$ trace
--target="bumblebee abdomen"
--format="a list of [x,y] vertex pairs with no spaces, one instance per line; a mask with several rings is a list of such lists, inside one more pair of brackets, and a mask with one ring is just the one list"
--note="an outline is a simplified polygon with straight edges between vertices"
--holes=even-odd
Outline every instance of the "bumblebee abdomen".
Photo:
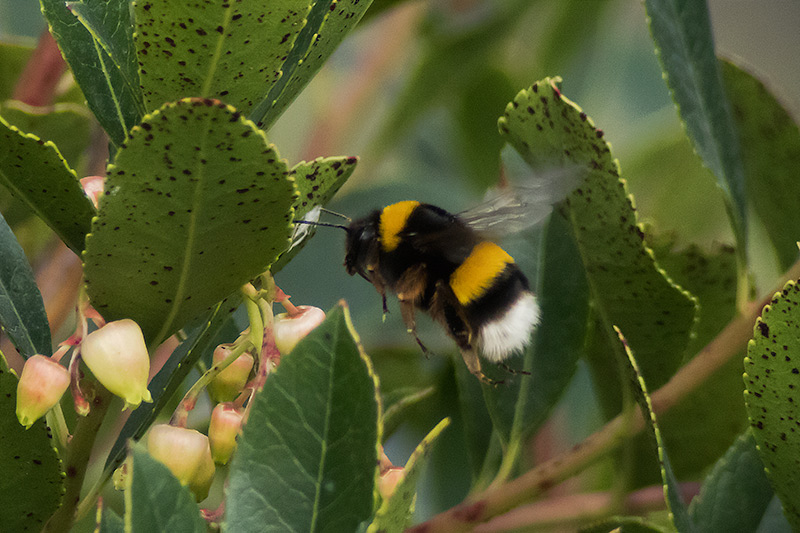
[[539,318],[539,308],[534,296],[530,291],[527,279],[509,254],[493,242],[485,241],[475,246],[472,252],[450,277],[450,285],[456,298],[462,306],[474,332],[483,355],[490,361],[502,361],[512,353],[520,351],[529,343],[531,334]]
[[481,298],[491,287],[509,265],[514,265],[514,260],[510,255],[497,245],[489,241],[484,241],[477,244],[463,262],[455,270],[450,277],[449,284],[459,303],[465,307]]

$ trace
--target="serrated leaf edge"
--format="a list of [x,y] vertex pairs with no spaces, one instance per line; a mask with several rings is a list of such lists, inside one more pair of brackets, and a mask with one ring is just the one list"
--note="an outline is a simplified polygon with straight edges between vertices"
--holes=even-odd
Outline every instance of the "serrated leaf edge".
[[[24,138],[35,142],[46,149],[50,149],[54,151],[56,157],[60,161],[67,172],[75,178],[76,186],[80,187],[77,174],[74,169],[71,168],[66,160],[61,153],[56,144],[51,141],[45,141],[36,135],[31,133],[24,132],[15,126],[6,121],[1,115],[0,118],[0,126],[5,126],[11,131]],[[46,221],[49,219],[38,207],[24,200],[23,201],[41,220]],[[6,186],[16,198],[25,199],[25,194],[15,187],[13,182],[9,181]],[[66,241],[57,228],[51,227],[66,244]],[[84,194],[83,197],[87,203],[91,205],[91,201]]]

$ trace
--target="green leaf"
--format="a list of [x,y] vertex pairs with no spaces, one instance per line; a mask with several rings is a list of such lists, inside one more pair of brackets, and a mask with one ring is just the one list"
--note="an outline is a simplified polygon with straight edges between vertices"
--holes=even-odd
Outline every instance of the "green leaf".
[[637,223],[637,216],[608,144],[602,139],[603,133],[580,108],[561,94],[555,85],[556,79],[547,78],[518,94],[499,120],[500,131],[533,169],[575,165],[589,173],[582,185],[567,197],[565,213],[570,221],[596,310],[601,318],[606,336],[613,335],[611,325],[617,325],[624,331],[635,352],[646,380],[655,388],[665,383],[682,362],[694,321],[695,303],[692,297],[671,281],[657,265]]
[[795,215],[800,209],[800,185],[797,179],[796,170],[800,164],[800,131],[791,116],[764,84],[751,74],[728,62],[721,62],[723,76],[739,134],[747,186],[747,195],[764,226],[766,234],[775,247],[782,269],[786,269],[798,259],[797,238],[800,233],[800,221]]
[[781,503],[778,497],[774,496],[767,507],[766,511],[757,531],[759,533],[792,533],[794,530],[788,522],[783,511]]
[[280,531],[351,531],[372,515],[374,478],[377,464],[377,445],[380,435],[378,423],[380,407],[376,392],[376,383],[369,361],[355,338],[346,307],[337,307],[330,311],[326,320],[299,343],[268,379],[264,388],[255,398],[248,422],[239,440],[237,452],[232,462],[227,490],[224,530],[238,533]]
[[188,488],[184,487],[165,465],[150,456],[142,445],[134,445],[131,449],[132,464],[129,483],[124,492],[125,500],[125,529],[131,533],[151,533],[160,531],[174,533],[191,532],[206,533],[206,524],[201,516],[199,508]]
[[620,329],[615,327],[618,338],[621,343],[628,361],[629,381],[632,386],[635,399],[641,410],[649,435],[654,439],[661,471],[664,496],[671,522],[679,533],[689,533],[697,530],[682,499],[679,484],[674,474],[662,440],[660,431],[652,405],[645,381],[639,369],[637,361]]
[[[715,372],[706,382],[661,416],[659,421],[665,444],[672,453],[673,467],[677,475],[684,479],[697,478],[727,450],[731,443],[747,426],[747,416],[741,399],[744,388],[741,378],[741,357],[732,357],[729,362]],[[654,237],[654,251],[659,262],[675,281],[688,290],[697,298],[700,304],[695,336],[690,342],[688,354],[693,357],[724,328],[736,315],[736,258],[733,248],[720,245],[708,252],[693,245],[678,251],[671,250],[672,243]],[[702,441],[702,448],[696,445]]]
[[142,404],[130,414],[119,434],[107,457],[104,469],[107,474],[121,464],[125,457],[127,442],[131,439],[138,441],[146,432],[173,397],[190,372],[201,358],[213,352],[216,346],[224,342],[230,342],[236,338],[238,331],[233,331],[231,308],[235,308],[235,303],[227,300],[218,305],[193,328],[189,328],[185,339],[173,352],[163,366],[147,385],[154,402]]
[[286,166],[264,134],[232,108],[214,100],[187,99],[165,105],[135,128],[109,168],[105,191],[83,258],[87,290],[93,305],[108,320],[130,317],[139,323],[149,344],[156,344],[267,268],[288,245],[295,187]]
[[[514,404],[507,406],[493,396],[485,395],[482,385],[468,369],[460,356],[454,354],[452,364],[456,387],[455,395],[457,400],[458,411],[450,413],[443,409],[427,415],[432,417],[453,416],[454,428],[442,439],[443,443],[435,451],[436,459],[432,462],[438,470],[434,476],[439,486],[445,486],[456,476],[461,477],[464,495],[471,488],[488,484],[496,472],[501,460],[500,443],[495,427],[500,425],[501,431],[510,429],[514,412]],[[493,379],[505,381],[499,388],[509,388],[513,390],[509,394],[519,393],[518,379],[513,379],[503,370],[485,365],[484,372],[491,375]],[[461,466],[464,472],[448,470],[447,460],[453,456],[460,457],[465,456],[468,461],[469,471]],[[445,406],[452,401],[447,394],[449,384],[442,383],[438,388],[439,395],[433,398]],[[456,499],[460,492],[455,488],[446,495],[451,499]],[[443,499],[437,502],[437,507],[448,508]],[[501,412],[505,417],[498,420],[492,418]]]
[[690,515],[699,530],[708,533],[736,531],[742,533],[755,532],[759,525],[773,496],[773,491],[767,478],[752,435],[748,432],[739,437],[720,460],[716,464],[705,480],[698,496],[694,498],[689,509]]
[[[336,156],[338,157],[319,158],[311,162],[300,162],[291,169],[290,174],[294,179],[298,191],[298,195],[293,204],[295,220],[302,220],[314,207],[326,205],[352,174],[358,161],[356,157]],[[283,253],[272,269],[273,274],[278,272],[301,250],[316,231],[315,227],[311,225],[296,225],[292,237],[292,246]]]
[[739,143],[715,52],[707,3],[682,0],[645,0],[645,4],[649,18],[650,28],[666,80],[685,126],[698,154],[717,179],[719,185],[726,194],[731,220],[737,240],[737,249],[745,250],[747,223],[746,184]]
[[413,516],[416,497],[416,487],[427,459],[430,454],[436,439],[439,435],[450,423],[450,419],[445,418],[431,430],[415,449],[405,466],[402,479],[397,485],[394,492],[389,499],[383,500],[372,523],[367,530],[370,533],[384,532],[388,533],[404,531],[408,526]]
[[[118,57],[113,59],[102,45],[61,0],[40,0],[42,11],[61,50],[87,100],[89,107],[114,144],[118,146],[125,140],[128,131],[139,122],[144,112],[140,87],[130,85],[123,74]],[[120,33],[113,38],[123,36],[128,31],[125,24],[126,14],[129,4],[129,0],[110,0],[109,2],[97,3],[96,7],[108,13],[109,20],[103,22],[110,28],[119,28]]]
[[86,3],[82,0],[67,2],[69,9],[90,33],[96,45],[100,46],[124,81],[126,91],[137,98],[137,105],[141,111],[143,107],[139,78],[137,58],[133,40],[134,30],[131,9],[131,2],[127,0],[117,0]]
[[92,121],[89,110],[85,106],[73,104],[56,104],[47,108],[45,113],[41,108],[32,107],[20,102],[11,100],[0,104],[0,114],[11,124],[20,130],[36,136],[44,140],[53,142],[69,165],[73,168],[79,169],[85,157],[85,153],[90,141],[90,132]]
[[541,310],[541,322],[537,328],[533,344],[526,352],[524,369],[530,372],[531,376],[505,377],[506,383],[500,387],[484,387],[484,393],[495,427],[506,442],[513,438],[515,447],[521,445],[546,419],[574,374],[585,341],[589,292],[583,265],[569,222],[562,215],[553,215],[545,230],[541,261],[542,266],[536,292]]
[[100,508],[98,511],[95,526],[96,533],[124,533],[125,531],[123,519],[112,510],[100,504]]
[[83,248],[84,238],[89,229],[94,210],[90,200],[85,196],[74,172],[65,162],[56,146],[51,142],[43,142],[36,136],[23,133],[0,116],[0,183],[4,186],[16,197],[24,202],[38,216],[49,225],[68,247],[79,254]]
[[203,3],[169,0],[150,0],[135,3],[134,8],[137,31],[134,39],[141,68],[140,77],[147,110],[157,109],[165,103],[184,97],[219,98],[247,115],[282,76],[281,67],[303,26],[310,7],[310,0],[279,0],[270,2],[269,7],[259,0],[247,0],[229,3]]
[[753,338],[749,341],[744,362],[745,401],[754,437],[768,476],[777,495],[781,500],[787,519],[794,529],[800,529],[800,472],[796,466],[800,454],[800,433],[797,429],[800,422],[800,399],[796,396],[800,387],[800,365],[798,361],[800,350],[800,313],[798,307],[800,300],[800,284],[790,281],[763,309],[761,317],[756,321]]
[[266,130],[270,127],[309,82],[362,17],[371,4],[373,0],[319,0],[311,3],[311,7],[307,14],[306,22],[295,39],[291,50],[280,67],[281,75],[269,89],[265,99],[253,110],[249,118]]
[[0,262],[0,325],[21,355],[26,358],[37,354],[50,355],[52,351],[50,329],[42,298],[36,283],[33,272],[22,249],[0,213],[0,254],[3,258]]
[[315,206],[327,204],[349,178],[355,169],[358,159],[354,157],[336,156],[337,157],[319,158],[310,162],[300,162],[291,169],[290,174],[294,177],[299,195],[293,204],[296,218],[301,218]]
[[648,242],[652,244],[653,251],[658,262],[674,281],[690,292],[699,301],[699,310],[693,336],[689,344],[687,355],[693,357],[721,331],[736,316],[736,263],[735,250],[730,246],[718,243],[712,246],[702,247],[692,244],[680,249],[675,249],[675,235],[661,236],[648,232],[647,236]]
[[51,434],[44,421],[40,419],[27,431],[19,424],[15,412],[17,378],[9,368],[4,357],[0,352],[0,473],[0,509],[0,532],[39,531],[47,520],[59,506],[63,493],[64,476],[58,456],[53,446]]

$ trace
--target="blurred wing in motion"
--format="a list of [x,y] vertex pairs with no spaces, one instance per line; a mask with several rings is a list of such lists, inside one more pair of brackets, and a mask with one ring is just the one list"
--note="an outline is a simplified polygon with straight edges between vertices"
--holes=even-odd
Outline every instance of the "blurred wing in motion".
[[524,185],[516,185],[490,190],[485,201],[471,209],[459,213],[458,217],[475,231],[493,236],[502,236],[518,232],[540,223],[551,213],[554,204],[562,200],[579,185],[585,175],[580,166],[574,166],[541,172],[526,180]]

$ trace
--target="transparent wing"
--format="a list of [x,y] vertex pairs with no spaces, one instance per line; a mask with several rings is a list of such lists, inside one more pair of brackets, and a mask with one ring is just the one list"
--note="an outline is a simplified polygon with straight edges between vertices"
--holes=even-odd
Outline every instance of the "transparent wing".
[[540,172],[525,181],[525,185],[516,185],[490,190],[485,201],[478,205],[457,215],[461,220],[477,232],[497,236],[507,235],[524,230],[541,222],[552,212],[553,205],[564,199],[570,192],[577,188],[585,174],[580,167],[569,167]]
[[[291,237],[291,244],[287,252],[288,252],[300,245],[314,233],[316,226],[312,224],[295,224]],[[321,214],[322,206],[318,205],[309,210],[303,217],[303,220],[309,222],[318,222]]]

